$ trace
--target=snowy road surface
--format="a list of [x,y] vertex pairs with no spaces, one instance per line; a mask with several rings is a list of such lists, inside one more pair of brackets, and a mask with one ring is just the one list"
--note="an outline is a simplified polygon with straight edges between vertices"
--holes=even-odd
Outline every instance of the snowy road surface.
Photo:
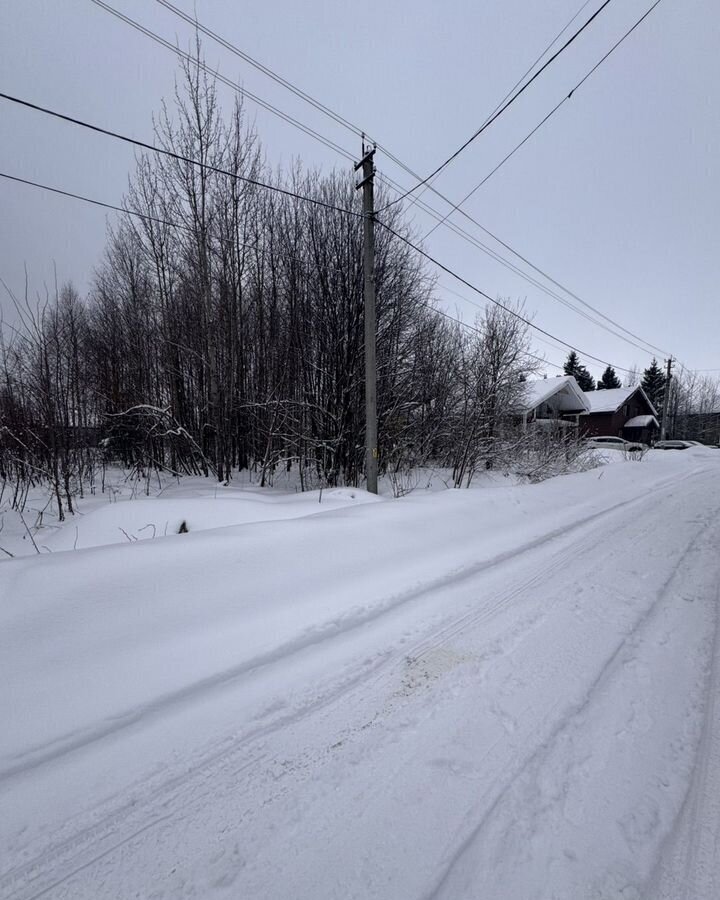
[[720,452],[666,453],[532,486],[438,493],[336,509],[306,518],[244,525],[137,543],[58,553],[0,564],[0,713],[0,895],[4,898],[342,898],[524,900],[607,898],[714,900],[720,896],[720,643],[718,628],[720,565]]

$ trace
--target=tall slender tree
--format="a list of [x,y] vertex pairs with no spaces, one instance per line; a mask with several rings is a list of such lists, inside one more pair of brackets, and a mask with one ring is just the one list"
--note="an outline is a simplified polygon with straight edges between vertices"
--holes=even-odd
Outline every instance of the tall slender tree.
[[582,391],[591,391],[595,390],[595,383],[593,378],[585,366],[580,363],[577,353],[572,349],[564,365],[564,371],[566,375],[572,375],[576,380]]
[[665,375],[654,357],[651,363],[644,371],[641,385],[651,402],[658,412],[662,409],[665,389]]

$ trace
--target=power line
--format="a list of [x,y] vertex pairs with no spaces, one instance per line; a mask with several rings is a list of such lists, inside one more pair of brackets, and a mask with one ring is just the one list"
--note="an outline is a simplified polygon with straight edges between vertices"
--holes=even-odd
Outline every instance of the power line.
[[[269,67],[262,63],[210,28],[199,21],[196,16],[191,16],[167,0],[156,0],[159,4],[196,29],[229,51],[327,116],[334,122],[357,136],[366,137],[367,132],[344,117]],[[591,0],[585,0],[581,7],[565,25],[504,96],[488,117],[492,116],[509,97],[587,6]],[[153,36],[149,31],[117,11],[101,0],[91,0],[97,5],[139,28],[146,34]],[[370,140],[390,159],[402,166],[401,161],[387,148],[381,144]],[[253,95],[247,94],[253,99]]]
[[[41,183],[0,172],[0,177],[14,182],[33,187],[69,198],[113,211],[145,221],[175,229],[194,235],[195,233],[191,227],[168,219],[155,216],[65,190]],[[219,241],[234,247],[251,250],[269,249],[258,242],[252,244],[218,237]],[[307,266],[307,261],[293,255],[282,252],[275,255],[298,262],[303,266]],[[347,273],[347,267],[321,266],[321,268],[331,271]]]
[[[460,319],[428,303],[424,304],[440,316],[457,324],[468,330],[478,334],[484,336],[483,330]],[[545,365],[564,371],[563,366],[559,365],[527,351],[520,351],[522,356],[533,359]]]
[[[146,221],[194,234],[193,228],[171,220],[136,211],[128,208],[92,198],[72,192],[2,172],[0,172],[0,177],[18,183],[33,187],[120,213]],[[233,241],[228,241],[231,245],[248,249],[258,249],[260,245]]]
[[[308,103],[356,136],[362,136],[364,132],[360,127],[355,125],[297,86],[257,60],[208,27],[199,22],[196,18],[190,16],[167,0],[155,0],[161,5],[210,38],[294,94]],[[96,0],[91,1],[109,9],[105,3],[100,3]]]
[[[118,11],[102,0],[90,0],[95,4],[186,60],[200,67],[239,93],[269,109],[307,133],[308,129],[302,124],[266,103],[255,95],[248,92],[215,70],[211,70],[199,60],[185,53],[155,33],[146,28],[136,21]],[[285,85],[287,80],[278,75],[268,68],[259,63],[206,27],[194,22],[192,18],[183,13],[164,0],[156,0],[162,5],[177,12],[185,21],[197,25],[201,31],[238,54],[242,58],[247,60],[278,82]],[[343,155],[354,162],[354,157],[336,145],[313,132],[316,137],[328,146],[336,149]],[[394,185],[388,178],[383,178],[399,195],[404,188]],[[306,96],[304,92],[287,82],[287,86],[299,96]],[[492,253],[489,248],[479,243],[478,247],[485,252]],[[325,106],[312,98],[313,105]],[[417,203],[418,199],[413,197],[412,202]],[[355,126],[349,126],[354,133]],[[334,117],[342,118],[331,112]],[[521,270],[516,270],[521,275]],[[500,261],[503,257],[497,257]]]
[[[506,93],[498,103],[492,110],[483,123],[484,124],[499,110],[502,105],[512,94],[531,72],[544,56],[548,53],[561,37],[589,4],[590,0],[584,0],[583,4],[578,10],[556,35]],[[516,151],[512,151],[499,165],[496,169],[491,172],[488,178],[492,176],[509,158]],[[418,196],[422,196],[425,191],[431,186],[429,182],[420,192]],[[433,182],[437,180],[436,178],[430,180]],[[422,176],[416,175],[415,177],[419,178]],[[163,0],[158,0],[158,2],[163,2]],[[520,144],[515,149],[519,149]]]
[[536,331],[589,359],[606,366],[611,366],[617,370],[628,372],[632,370],[610,363],[606,360],[597,357],[557,337],[492,297],[409,240],[381,221],[377,219],[378,224],[423,257],[473,291]]
[[[668,351],[653,344],[625,327],[590,304],[528,259],[462,209],[430,184],[425,186],[460,213],[519,259],[557,287],[625,334],[647,346],[643,347],[608,328],[601,323],[583,313],[553,291],[529,276],[519,268],[475,238],[455,223],[445,222],[447,218],[416,197],[411,197],[411,202],[435,219],[438,225],[442,223],[456,233],[530,283],[588,320],[644,353],[652,356],[657,352],[668,356]],[[661,0],[657,1],[601,59],[572,90],[533,130],[530,134],[507,155],[483,181],[482,184],[497,171],[548,119],[593,73],[658,4]],[[419,178],[418,174],[382,147],[386,154],[410,175]],[[380,175],[381,179],[400,195],[405,189],[387,176]]]
[[[482,311],[486,308],[487,304],[483,304],[479,303],[451,288],[444,283],[438,282],[438,287],[444,292],[450,293],[455,297],[472,306]],[[554,350],[562,350],[565,348],[558,347],[556,343],[539,335],[535,337],[539,342],[543,343]],[[561,369],[562,366],[555,366]]]
[[570,97],[572,95],[567,95],[491,170],[479,183],[458,202],[453,204],[451,209],[424,235],[423,240],[427,239],[438,227],[445,224],[452,215],[492,177],[533,136]]
[[[458,209],[462,216],[471,222],[532,269],[582,304],[622,331],[664,355],[668,355],[667,351],[660,348],[626,328],[604,313],[598,310],[507,243],[463,210]],[[483,243],[457,224],[448,221],[444,223],[447,228],[496,260],[545,293],[582,315],[585,315],[555,293]],[[438,222],[442,216],[432,207],[422,201],[416,201],[420,208]],[[652,356],[652,351],[639,346],[621,335],[615,335]],[[430,185],[431,190],[447,202],[452,202]],[[384,179],[394,186],[394,182],[385,175]],[[596,322],[601,327],[605,327]]]
[[580,35],[599,15],[612,0],[605,0],[596,11],[541,67],[534,75],[487,120],[465,142],[434,170],[410,189],[402,196],[388,204],[384,209],[401,201],[414,192],[418,188],[427,183],[445,168],[508,109],[524,92]]
[[571,99],[573,95],[608,58],[639,26],[659,4],[662,0],[657,0],[652,5],[622,36],[572,89],[529,133],[520,143],[495,166],[491,171],[446,214],[442,222],[436,224],[425,236],[426,239],[439,225],[443,223],[456,211],[506,163],[555,113],[566,102]]
[[[390,159],[402,167],[402,163],[389,149],[378,142],[371,140],[365,130],[355,125],[279,74],[255,59],[250,55],[165,0],[157,1],[240,58],[244,60],[304,100],[358,137],[364,137],[374,144]],[[354,156],[343,148],[268,103],[227,78],[201,64],[204,69],[234,90],[250,99],[321,141],[354,162]],[[95,4],[135,28],[180,56],[197,64],[198,60],[185,53],[161,37],[112,7],[103,0],[90,0]],[[403,192],[401,187],[397,193]]]
[[[191,228],[170,220],[146,214],[117,205],[16,176],[0,171],[0,177],[11,181],[43,190],[65,197],[117,212],[149,222],[192,233]],[[461,320],[438,308],[428,301],[419,301],[429,310],[466,328],[476,333],[483,334],[482,330]],[[534,354],[523,350],[523,355],[545,364],[561,369],[562,367]],[[258,244],[249,244],[227,240],[231,245],[253,250],[260,249]],[[279,255],[285,258],[294,260],[306,266],[308,261],[283,253]],[[334,271],[340,271],[347,272],[347,268],[327,267]],[[481,309],[478,304],[461,297]]]
[[[530,327],[560,344],[576,351],[586,357],[607,365],[611,364],[579,349],[546,331],[519,314],[497,301],[427,253],[384,223],[377,221],[380,226],[432,263],[461,282],[478,294],[517,318]],[[189,230],[173,221],[130,210],[117,205],[87,197],[79,194],[0,172],[0,177],[16,182],[44,190],[73,199],[174,228]],[[437,309],[431,304],[425,304],[431,309],[449,318],[454,318]],[[474,330],[480,331],[459,320],[455,320]],[[242,245],[254,249],[257,245]],[[613,368],[629,371],[618,366]]]
[[[340,207],[275,186],[231,172],[154,145],[149,144],[37,105],[0,92],[0,97],[7,100],[91,130],[201,168],[303,201],[357,218],[363,218],[362,214]],[[377,219],[377,223],[393,234],[421,255],[463,283],[477,293],[509,312],[507,308],[448,268],[426,252],[393,230],[389,225]],[[579,349],[535,325],[523,317],[516,316],[537,331],[578,352],[582,352],[584,356],[606,365],[611,364]],[[623,371],[630,371],[619,366],[614,367]]]
[[[595,325],[604,329],[614,336],[624,341],[642,352],[652,356],[653,352],[618,333],[575,306],[562,296],[528,274],[512,262],[456,224],[447,221],[444,226],[464,239],[477,249],[484,253],[541,291]],[[475,224],[525,262],[531,267],[567,293],[608,321],[615,325],[620,329],[645,344],[650,343],[631,332],[591,306],[540,269],[479,223]],[[419,207],[439,223],[442,215],[425,203],[419,200]]]
[[583,4],[572,17],[555,36],[548,45],[504,96],[491,113],[488,119],[498,111],[503,104],[519,86],[541,60],[549,51],[589,4],[591,0],[584,0]]
[[[212,29],[200,22],[196,16],[191,16],[168,0],[155,0],[162,6],[185,22],[261,72],[328,117],[334,122],[359,137],[368,136],[367,131],[356,125],[302,89],[294,83],[259,61]],[[504,96],[488,117],[492,116],[509,97],[587,6],[591,0],[585,0],[580,8],[555,36],[547,46]],[[91,0],[98,5],[131,24],[132,20],[115,10],[102,0]],[[400,164],[399,160],[384,145],[370,139],[389,158]],[[147,34],[148,30],[133,22]]]
[[305,202],[362,219],[362,214],[346,208],[336,206],[316,198],[301,195],[295,192],[220,168],[209,163],[205,163],[175,152],[81,120],[38,105],[22,99],[0,92],[1,98],[61,120],[119,140],[190,165],[261,188],[265,189]]
[[[657,0],[623,35],[576,85],[512,151],[474,188],[441,219],[436,216],[436,224],[425,234],[424,239],[430,236],[441,224],[445,224],[454,211],[459,210],[468,217],[460,208],[517,150],[524,145],[573,94],[650,14],[662,0]],[[571,291],[535,265],[478,223],[474,222],[529,266],[586,307],[617,328],[656,351],[668,356],[668,352],[656,346],[627,329]],[[489,253],[498,261],[505,265],[552,297],[590,321],[645,353],[652,355],[652,351],[642,347],[598,321],[588,316],[552,291],[548,290],[534,279],[529,278],[520,270],[480,243],[478,248]]]
[[[653,350],[667,356],[669,352],[655,345],[631,331],[584,300],[516,250],[459,207],[467,198],[455,204],[430,184],[426,186],[453,208],[443,220],[445,225],[473,242],[477,247],[514,271],[529,282],[582,315],[580,311],[528,276],[515,266],[480,242],[476,242],[467,232],[455,225],[450,225],[446,220],[456,209],[464,217],[482,230],[536,272],[583,305],[630,337],[653,349],[649,351],[591,319],[596,324],[645,353],[653,356]],[[572,95],[600,66],[614,51],[642,22],[661,1],[657,0],[636,23],[623,35],[573,89],[498,165],[481,183],[478,188],[501,167]],[[436,219],[438,228],[440,214],[416,200],[422,209]],[[434,228],[424,236],[432,233]],[[411,170],[409,174],[416,175]]]
[[[444,292],[449,293],[480,310],[484,310],[486,307],[466,297],[444,284],[438,283],[438,287]],[[483,334],[482,329],[464,322],[461,318],[456,318],[435,307],[431,307],[438,313],[478,333]],[[563,366],[546,359],[533,354],[524,352],[529,357],[563,371]],[[560,349],[549,341],[536,335],[537,340],[547,344],[555,350]]]
[[282,120],[298,129],[330,149],[338,153],[349,161],[354,162],[354,156],[349,151],[304,123],[279,109],[270,103],[237,84],[227,77],[209,67],[201,60],[194,57],[136,21],[117,10],[102,0],[90,0],[96,5],[172,52],[185,61],[190,63],[254,102]]
[[[210,69],[199,60],[180,50],[172,44],[101,0],[91,0],[97,5],[194,65],[198,66],[234,90],[240,93],[340,154],[345,158],[354,162],[354,157],[342,147],[238,85],[218,72]],[[306,101],[355,134],[362,134],[360,129],[320,102],[207,27],[198,22],[166,0],[156,0],[163,6],[256,68]],[[542,122],[495,167],[477,187],[458,204],[454,204],[429,184],[425,185],[454,208],[440,220],[440,213],[433,214],[436,224],[425,237],[446,221],[472,194],[504,165],[521,147],[598,67],[624,38],[626,34],[585,77],[545,118]],[[589,321],[630,344],[650,356],[652,352],[620,335],[578,310],[573,305],[528,276],[520,269],[480,242],[474,242],[477,247],[556,300],[581,315]],[[666,354],[667,352],[651,344],[588,304],[534,265],[470,217],[479,227],[534,269],[581,303],[625,333],[660,352]],[[583,5],[500,102],[494,112],[498,110],[505,100],[545,54],[588,4],[587,0]],[[389,157],[414,177],[420,178],[385,148],[378,145]],[[401,195],[405,189],[385,177],[385,180]],[[412,197],[412,203],[419,204],[419,198]],[[454,230],[458,227],[447,226]],[[431,211],[429,206],[424,211]]]
[[188,227],[179,224],[162,218],[129,210],[123,207],[91,198],[68,191],[5,173],[0,171],[0,177],[11,181],[30,186],[107,209],[129,215],[158,224],[190,231]]
[[[190,25],[257,69],[308,103],[357,136],[366,136],[367,132],[351,122],[267,66],[263,64],[241,49],[167,0],[155,0],[161,5]],[[174,52],[178,53],[186,59],[190,59],[189,55],[184,54],[163,38],[113,8],[101,0],[90,1],[119,18]],[[588,4],[591,0],[585,0],[581,7],[523,74],[503,98],[490,115],[492,116],[531,71]],[[285,118],[283,113],[213,70],[213,74],[229,86]],[[409,171],[394,154],[381,144],[375,142],[377,147],[391,159]],[[332,145],[349,158],[355,158],[336,145]],[[305,130],[304,124],[291,119],[289,120]],[[403,189],[397,186],[398,193],[402,193]],[[192,57],[194,63],[199,62]]]

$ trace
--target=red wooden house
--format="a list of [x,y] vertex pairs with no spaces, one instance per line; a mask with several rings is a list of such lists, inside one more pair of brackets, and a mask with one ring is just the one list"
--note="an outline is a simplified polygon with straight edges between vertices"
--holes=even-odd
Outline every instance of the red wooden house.
[[586,436],[618,436],[630,440],[650,444],[657,436],[659,425],[656,410],[641,386],[584,392],[589,405],[589,411],[580,415],[580,431]]

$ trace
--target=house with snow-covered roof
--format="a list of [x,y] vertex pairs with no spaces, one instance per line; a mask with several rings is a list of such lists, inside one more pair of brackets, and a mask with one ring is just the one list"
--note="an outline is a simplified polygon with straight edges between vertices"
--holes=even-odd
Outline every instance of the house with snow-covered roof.
[[587,400],[589,409],[581,415],[580,426],[582,433],[589,437],[602,435],[623,437],[628,440],[651,443],[659,430],[658,413],[642,387],[638,385],[634,387],[591,391],[584,394]]
[[538,427],[568,429],[577,428],[580,415],[589,411],[587,396],[581,389],[573,376],[564,375],[551,378],[545,378],[525,382],[520,399],[520,412],[522,416],[523,427],[527,429],[528,425],[533,424]]

